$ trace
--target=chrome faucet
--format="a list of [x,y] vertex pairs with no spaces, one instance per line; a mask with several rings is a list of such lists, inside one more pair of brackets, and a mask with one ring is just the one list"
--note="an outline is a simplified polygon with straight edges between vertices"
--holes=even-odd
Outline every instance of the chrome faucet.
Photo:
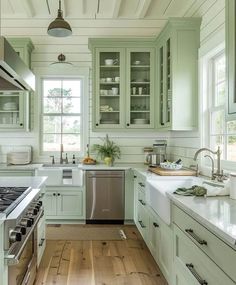
[[210,155],[206,155],[207,158],[208,156],[211,160],[212,164],[212,180],[217,179],[218,181],[222,181],[226,178],[221,171],[220,166],[220,157],[221,153],[220,148],[218,145],[217,151],[213,151],[210,149],[206,148],[202,148],[197,151],[194,156],[194,160],[196,161],[199,154],[204,151],[207,151],[213,154],[216,154],[217,156],[217,169],[215,173],[214,171],[214,163],[213,159]]

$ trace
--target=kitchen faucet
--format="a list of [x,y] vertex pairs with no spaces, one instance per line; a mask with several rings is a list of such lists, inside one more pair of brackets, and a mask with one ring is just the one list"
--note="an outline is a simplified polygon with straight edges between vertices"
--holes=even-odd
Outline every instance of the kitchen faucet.
[[213,180],[217,179],[217,181],[221,182],[227,178],[225,177],[227,176],[223,175],[223,170],[221,173],[220,164],[220,157],[221,153],[220,148],[218,145],[217,151],[213,151],[210,149],[206,148],[202,148],[196,151],[196,152],[193,159],[196,161],[199,154],[204,151],[207,151],[213,154],[216,154],[217,156],[217,169],[215,173],[214,170],[214,163],[213,159],[210,155],[206,155],[205,157],[209,157],[211,159],[212,165],[212,175],[211,179]]
[[66,158],[63,158],[63,154],[64,150],[63,148],[63,144],[61,144],[60,147],[60,164],[63,164],[64,161],[67,165],[68,163],[68,158],[66,153]]

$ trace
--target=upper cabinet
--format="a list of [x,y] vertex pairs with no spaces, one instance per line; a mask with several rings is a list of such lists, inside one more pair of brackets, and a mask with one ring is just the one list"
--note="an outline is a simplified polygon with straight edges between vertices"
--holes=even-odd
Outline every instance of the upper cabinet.
[[198,114],[197,106],[198,100],[198,50],[200,43],[200,19],[190,18],[192,19],[178,19],[174,18],[169,20],[168,23],[157,39],[157,75],[158,111],[157,120],[158,124],[157,128],[165,130],[193,130],[197,128]]
[[155,54],[155,48],[153,42],[148,43],[140,40],[133,41],[129,41],[114,39],[90,39],[89,44],[93,58],[93,129],[98,130],[109,129],[113,130],[120,129],[147,129],[154,128],[154,82],[155,74],[154,70]]
[[34,46],[30,38],[7,38],[8,42],[9,42],[20,57],[29,68],[31,68],[31,54],[34,48]]
[[227,85],[228,101],[227,108],[228,112],[227,116],[226,116],[228,120],[235,120],[236,118],[236,93],[235,91],[236,87],[235,83],[236,79],[235,70],[235,66],[236,62],[235,57],[235,50],[236,46],[235,42],[236,22],[235,18],[236,16],[236,7],[235,0],[227,0],[226,2],[225,0],[226,6],[226,71]]
[[23,91],[19,91],[13,92],[9,91],[7,92],[0,92],[0,130],[3,131],[29,131],[29,92]]

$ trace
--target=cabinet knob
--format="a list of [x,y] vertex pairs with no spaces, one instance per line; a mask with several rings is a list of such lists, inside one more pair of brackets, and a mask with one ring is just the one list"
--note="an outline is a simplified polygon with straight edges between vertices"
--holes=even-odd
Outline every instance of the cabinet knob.
[[164,124],[165,123],[161,123],[162,127]]
[[130,124],[128,123],[125,125],[130,126]]
[[20,123],[20,126],[23,126],[23,123]]
[[60,193],[56,194],[59,196],[60,196]]
[[98,122],[97,124],[96,122],[96,126],[99,126]]
[[56,193],[53,193],[53,196],[56,196]]

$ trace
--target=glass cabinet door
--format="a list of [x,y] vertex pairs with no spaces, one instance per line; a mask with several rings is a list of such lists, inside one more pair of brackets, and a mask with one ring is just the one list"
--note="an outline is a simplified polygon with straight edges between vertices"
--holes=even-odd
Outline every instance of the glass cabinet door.
[[158,66],[159,90],[159,125],[161,127],[169,127],[171,122],[172,102],[172,82],[171,59],[171,43],[170,39],[168,39],[159,47],[158,52],[158,59],[159,61]]
[[120,128],[123,123],[122,109],[121,104],[125,95],[123,91],[122,86],[124,86],[123,82],[122,73],[121,71],[124,66],[123,62],[124,60],[122,49],[118,50],[110,49],[98,49],[97,51],[98,53],[96,57],[98,61],[97,65],[99,70],[97,70],[96,87],[96,128]]
[[153,65],[154,61],[154,50],[150,49],[136,49],[129,49],[128,56],[128,69],[129,67],[128,77],[127,88],[128,86],[127,95],[128,101],[127,108],[129,108],[127,112],[128,114],[128,119],[126,123],[127,127],[136,128],[154,128],[153,109],[153,95],[154,73],[154,69]]
[[24,93],[22,92],[0,92],[0,128],[3,129],[24,129],[24,116],[23,107]]

